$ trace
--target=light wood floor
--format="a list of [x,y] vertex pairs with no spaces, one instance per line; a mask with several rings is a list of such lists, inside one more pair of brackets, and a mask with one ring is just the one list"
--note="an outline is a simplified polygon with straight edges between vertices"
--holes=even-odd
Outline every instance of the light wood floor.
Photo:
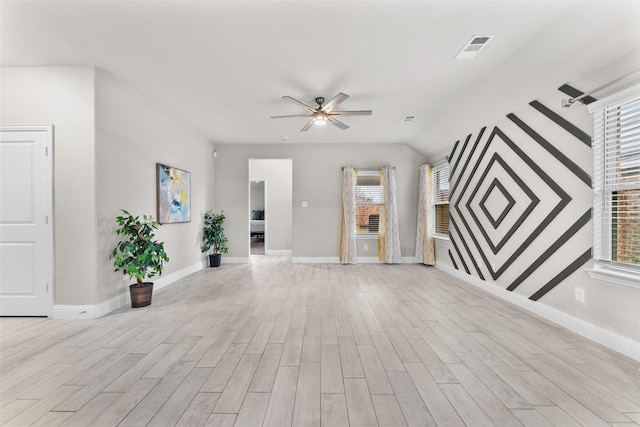
[[225,266],[201,271],[155,294],[151,307],[135,310],[126,308],[95,320],[52,320],[33,318],[0,318],[1,388],[0,392],[1,424],[9,426],[143,426],[433,426],[627,426],[640,425],[640,364],[496,299],[436,269],[418,265],[296,265],[282,258],[261,258],[252,265]]

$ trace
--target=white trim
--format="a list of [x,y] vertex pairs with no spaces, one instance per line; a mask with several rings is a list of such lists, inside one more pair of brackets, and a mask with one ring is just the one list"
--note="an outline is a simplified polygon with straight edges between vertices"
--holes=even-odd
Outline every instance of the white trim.
[[153,280],[154,284],[154,291],[161,289],[176,281],[181,279],[202,269],[203,269],[204,264],[202,261],[192,265],[183,269],[157,279]]
[[292,250],[266,250],[265,248],[265,255],[270,256],[289,256],[289,258],[292,254]]
[[362,232],[364,233],[356,233],[356,239],[359,240],[377,240],[379,237],[379,233],[366,233]]
[[[97,318],[105,315],[130,303],[130,294],[128,290],[108,300],[95,305],[62,305],[60,304],[53,306],[51,317],[58,319],[88,319]],[[201,262],[154,280],[154,292],[168,286],[181,279],[202,269],[204,264]]]
[[628,272],[624,272],[616,269],[610,268],[597,267],[592,269],[584,269],[592,279],[598,280],[625,286],[636,288],[640,288],[640,276],[636,273]]
[[551,307],[531,300],[520,294],[508,291],[496,285],[478,278],[461,272],[446,264],[438,263],[436,268],[465,281],[517,306],[533,313],[591,340],[610,348],[631,358],[640,361],[640,343],[633,340]]
[[334,264],[339,264],[340,262],[339,257],[292,257],[291,260],[292,263],[307,264],[315,264],[319,263]]
[[[291,257],[291,263],[310,264],[324,263],[331,264],[339,264],[340,262],[339,257]],[[384,262],[379,260],[377,256],[375,257],[358,257],[357,260],[358,264],[384,264]],[[402,257],[400,263],[407,264],[412,264],[416,263],[415,257]]]
[[250,262],[250,257],[231,257],[225,256],[223,255],[221,259],[221,264],[249,264]]

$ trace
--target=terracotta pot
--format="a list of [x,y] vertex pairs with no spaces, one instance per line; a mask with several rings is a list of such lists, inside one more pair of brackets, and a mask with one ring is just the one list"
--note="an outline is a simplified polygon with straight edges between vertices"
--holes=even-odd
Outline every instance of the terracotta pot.
[[132,308],[138,308],[147,306],[151,304],[153,288],[153,282],[143,282],[142,286],[138,286],[137,284],[130,285],[131,304]]

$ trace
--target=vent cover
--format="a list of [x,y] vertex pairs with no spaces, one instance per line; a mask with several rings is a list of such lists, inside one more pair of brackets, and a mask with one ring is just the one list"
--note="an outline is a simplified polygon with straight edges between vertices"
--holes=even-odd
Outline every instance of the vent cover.
[[414,116],[406,116],[401,120],[400,124],[404,124],[412,122],[416,117]]
[[456,55],[455,59],[470,59],[475,57],[489,42],[496,35],[475,35],[471,37],[471,38],[457,55]]

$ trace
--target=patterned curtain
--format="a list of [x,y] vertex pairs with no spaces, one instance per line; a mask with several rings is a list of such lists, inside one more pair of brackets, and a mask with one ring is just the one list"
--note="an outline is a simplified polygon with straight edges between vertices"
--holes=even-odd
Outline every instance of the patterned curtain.
[[433,212],[434,206],[432,178],[432,167],[429,165],[421,165],[420,170],[419,192],[418,209],[416,247],[416,255],[415,253],[416,262],[431,265],[435,265],[435,247],[433,235],[434,233],[434,223]]
[[343,167],[342,190],[342,219],[340,249],[340,260],[341,264],[357,264],[356,224],[356,192],[357,172],[354,167]]
[[395,173],[393,168],[387,166],[380,168],[380,181],[382,196],[382,205],[380,211],[380,216],[378,246],[378,259],[387,263],[397,263],[401,262],[400,241],[398,227],[398,221],[396,197],[396,190]]

